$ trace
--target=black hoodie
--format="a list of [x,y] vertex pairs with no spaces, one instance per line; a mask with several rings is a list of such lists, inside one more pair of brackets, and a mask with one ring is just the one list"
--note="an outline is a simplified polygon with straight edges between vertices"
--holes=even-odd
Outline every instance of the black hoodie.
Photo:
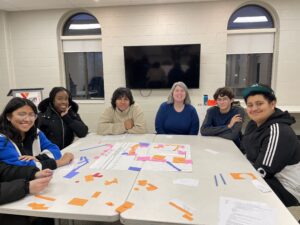
[[300,163],[300,143],[296,135],[291,127],[291,124],[295,123],[295,119],[286,111],[284,112],[276,108],[274,113],[258,128],[256,124],[252,119],[247,126],[242,141],[242,147],[244,150],[248,159],[264,178],[270,178],[274,176],[279,180],[286,189],[293,193],[297,192],[298,200],[299,202],[300,188],[300,173],[299,169]]
[[74,134],[80,138],[86,136],[88,132],[88,128],[82,121],[78,113],[78,105],[73,100],[69,103],[71,107],[66,115],[62,117],[60,115],[54,108],[50,102],[49,97],[40,103],[38,107],[40,111],[39,116],[39,129],[44,132],[46,136],[50,141],[59,146],[60,150],[64,148],[71,144],[74,139]]

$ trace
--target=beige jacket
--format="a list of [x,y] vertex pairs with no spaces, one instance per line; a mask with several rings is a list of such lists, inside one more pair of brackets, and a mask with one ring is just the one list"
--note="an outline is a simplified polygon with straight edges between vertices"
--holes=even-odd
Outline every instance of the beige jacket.
[[[101,116],[98,124],[98,128],[97,133],[101,135],[120,134],[126,133],[135,134],[143,134],[147,132],[146,127],[146,122],[141,108],[137,104],[133,104],[126,110],[122,112],[118,109],[113,109],[113,107],[110,107],[105,110]],[[133,128],[126,130],[124,125],[124,121],[128,119],[132,119],[134,121],[134,125]]]

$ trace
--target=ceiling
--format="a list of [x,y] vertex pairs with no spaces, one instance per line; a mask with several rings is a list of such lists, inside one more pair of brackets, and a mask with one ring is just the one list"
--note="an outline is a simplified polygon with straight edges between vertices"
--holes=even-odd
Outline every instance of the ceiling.
[[51,9],[72,8],[93,7],[116,6],[135,5],[158,4],[174,3],[195,2],[201,2],[218,1],[216,0],[0,0],[0,10],[9,11],[17,11],[36,10]]

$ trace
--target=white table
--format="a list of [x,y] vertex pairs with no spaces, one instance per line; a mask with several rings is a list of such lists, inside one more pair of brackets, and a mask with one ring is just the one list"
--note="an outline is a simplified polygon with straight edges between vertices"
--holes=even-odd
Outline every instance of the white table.
[[[55,171],[53,180],[49,186],[42,195],[56,199],[52,202],[42,200],[49,208],[45,210],[32,210],[26,204],[39,201],[36,197],[30,196],[16,202],[0,206],[0,213],[79,220],[86,220],[112,222],[120,219],[123,224],[141,224],[145,225],[160,224],[199,224],[216,225],[218,221],[219,200],[221,196],[266,203],[277,210],[277,225],[294,225],[298,224],[274,193],[261,193],[253,186],[250,180],[237,181],[231,178],[230,173],[235,172],[250,172],[256,175],[259,181],[265,183],[231,141],[215,137],[187,136],[171,136],[148,134],[142,135],[99,136],[91,135],[76,142],[63,151],[73,151],[75,158],[86,157],[91,160],[96,155],[99,149],[91,147],[105,143],[128,142],[145,142],[190,144],[192,150],[193,172],[131,171],[105,170],[94,169],[84,166],[78,170],[79,174],[70,179],[63,178],[71,169],[67,167],[63,167]],[[195,209],[192,222],[182,218],[182,212],[168,204],[171,199],[178,199]],[[194,187],[172,184],[175,178],[191,178],[199,180],[199,187]],[[154,191],[146,191],[142,188],[136,190],[138,180],[147,180],[158,188]],[[119,214],[114,210],[126,201],[133,202],[133,207]],[[84,206],[76,206],[67,203],[75,197],[89,200]],[[87,182],[84,176],[99,173],[104,177],[93,177],[92,181]],[[117,184],[105,185],[105,181],[113,181],[115,177],[119,180]],[[95,192],[102,192],[97,198],[91,198]],[[220,182],[217,187],[214,178],[216,174]],[[219,173],[221,173],[227,184],[222,183]],[[113,206],[106,205],[111,201]]]
[[[77,170],[79,173],[71,178],[64,178],[64,176],[70,172],[70,168],[67,166],[55,170],[53,178],[49,186],[41,195],[57,199],[54,201],[45,201],[33,196],[28,196],[18,201],[0,206],[0,213],[23,215],[42,217],[48,217],[66,219],[81,220],[100,221],[111,222],[119,220],[119,213],[114,210],[125,201],[139,172],[131,171],[103,170],[89,168],[94,156],[97,156],[98,148],[82,151],[78,151],[106,143],[123,142],[135,139],[146,142],[152,142],[155,136],[154,134],[147,134],[145,135],[123,135],[111,137],[107,136],[90,135],[86,138],[80,139],[65,149],[63,150],[73,152],[76,160],[81,157],[86,157],[90,162]],[[33,210],[26,205],[33,202],[40,203],[40,201],[50,207],[46,210]],[[71,205],[67,203],[74,198],[79,198],[89,200],[83,206]],[[104,177],[94,177],[92,181],[87,182],[84,176],[94,174],[99,173]],[[116,177],[119,182],[109,185],[105,185],[105,181],[113,181]],[[102,192],[96,199],[91,196],[96,192]],[[106,205],[107,202],[113,202],[113,206]]]
[[[173,172],[163,172],[141,171],[136,180],[147,180],[159,188],[155,191],[149,192],[142,190],[131,192],[127,200],[134,203],[134,207],[121,214],[121,222],[127,225],[134,225],[141,224],[145,225],[160,224],[199,224],[214,225],[218,224],[219,200],[221,196],[230,197],[251,201],[266,203],[270,206],[276,209],[278,225],[294,225],[298,224],[288,211],[273,192],[267,193],[262,193],[254,187],[250,180],[234,180],[229,174],[233,172],[250,172],[256,175],[259,181],[265,184],[253,168],[231,141],[215,137],[187,136],[171,136],[157,135],[154,141],[158,143],[167,143],[190,144],[192,149],[193,169],[193,173]],[[182,217],[183,213],[169,204],[172,199],[177,199],[183,202],[188,206],[196,210],[192,222]],[[199,186],[195,187],[173,184],[173,181],[179,178],[191,178],[199,180]],[[219,173],[223,175],[226,185],[222,182]],[[216,174],[219,182],[217,187],[214,178]],[[138,186],[137,181],[135,186]]]

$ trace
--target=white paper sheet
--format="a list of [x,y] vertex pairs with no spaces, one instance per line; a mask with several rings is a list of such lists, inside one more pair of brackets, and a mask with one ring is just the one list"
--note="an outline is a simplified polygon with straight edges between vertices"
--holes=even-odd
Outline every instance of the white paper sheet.
[[220,198],[219,213],[219,221],[218,225],[239,225],[237,224],[246,225],[276,225],[276,215],[275,210],[264,203],[254,202],[231,198],[222,197]]
[[173,180],[173,184],[178,184],[188,186],[197,187],[199,184],[199,180],[190,178],[181,178]]

